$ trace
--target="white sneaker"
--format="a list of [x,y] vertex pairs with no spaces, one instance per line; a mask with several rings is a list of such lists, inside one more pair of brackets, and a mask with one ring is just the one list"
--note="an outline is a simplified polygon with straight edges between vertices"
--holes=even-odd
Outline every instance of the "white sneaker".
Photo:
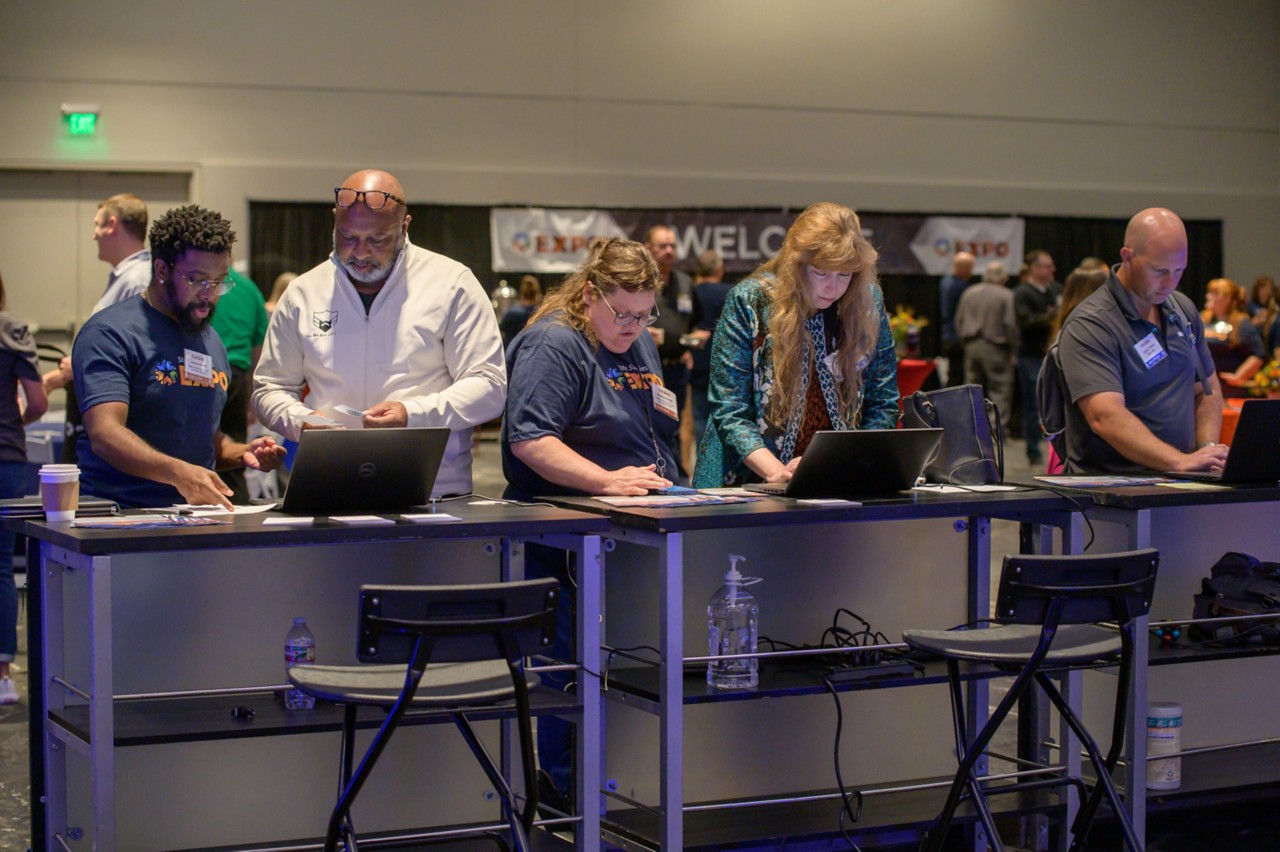
[[19,702],[19,696],[12,679],[8,677],[0,678],[0,705],[4,705],[15,704]]

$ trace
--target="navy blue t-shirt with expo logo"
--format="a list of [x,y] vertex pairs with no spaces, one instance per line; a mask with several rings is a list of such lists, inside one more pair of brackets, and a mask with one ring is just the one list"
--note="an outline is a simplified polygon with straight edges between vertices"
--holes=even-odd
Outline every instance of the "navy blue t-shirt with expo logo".
[[[72,357],[75,388],[83,412],[108,401],[128,404],[127,427],[159,452],[207,468],[215,468],[214,438],[227,397],[229,366],[226,350],[216,332],[209,325],[199,332],[186,332],[172,319],[147,304],[140,294],[93,314],[75,338]],[[78,449],[82,492],[110,499],[127,508],[167,506],[185,501],[174,487],[121,472],[94,453],[87,431],[79,437]],[[212,382],[186,374],[185,352],[208,354],[212,360]]]
[[678,475],[673,448],[678,422],[654,408],[651,385],[661,385],[661,366],[656,346],[646,332],[623,354],[614,354],[602,346],[593,349],[580,332],[559,322],[553,315],[525,328],[512,342],[507,352],[508,394],[502,432],[503,471],[509,483],[508,496],[524,499],[544,495],[571,495],[579,493],[545,480],[511,453],[510,444],[549,435],[561,439],[568,447],[606,470],[653,464],[660,453],[667,478],[675,482]]

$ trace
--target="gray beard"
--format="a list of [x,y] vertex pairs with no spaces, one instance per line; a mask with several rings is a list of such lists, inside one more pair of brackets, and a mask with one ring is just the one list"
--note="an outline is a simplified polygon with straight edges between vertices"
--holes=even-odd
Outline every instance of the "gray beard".
[[334,256],[342,268],[353,282],[365,284],[378,284],[384,282],[394,267],[404,249],[404,241],[399,242],[394,255],[387,264],[376,266],[362,273],[350,266],[339,257],[336,247],[336,233],[334,243]]

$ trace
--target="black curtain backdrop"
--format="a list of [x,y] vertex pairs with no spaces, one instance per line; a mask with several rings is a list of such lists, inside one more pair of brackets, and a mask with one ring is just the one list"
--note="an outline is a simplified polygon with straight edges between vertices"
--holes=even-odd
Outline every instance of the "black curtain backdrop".
[[[251,257],[249,274],[267,296],[275,279],[283,271],[304,272],[328,258],[332,248],[332,207],[331,203],[292,202],[250,202]],[[487,291],[492,291],[503,278],[516,286],[520,273],[494,273],[491,269],[489,206],[410,204],[410,239],[417,245],[439,252],[469,266]],[[1025,249],[1046,249],[1056,262],[1058,280],[1063,280],[1084,257],[1095,256],[1117,264],[1127,219],[1025,216]],[[1220,220],[1187,220],[1189,243],[1188,267],[1179,286],[1197,305],[1202,304],[1206,282],[1223,274],[1222,225]],[[922,334],[923,355],[930,357],[938,353],[938,278],[930,276],[885,275],[882,280],[887,308],[892,312],[899,304],[930,321]],[[564,277],[557,274],[537,274],[545,290]],[[900,215],[976,215],[938,212],[932,213],[904,213]]]

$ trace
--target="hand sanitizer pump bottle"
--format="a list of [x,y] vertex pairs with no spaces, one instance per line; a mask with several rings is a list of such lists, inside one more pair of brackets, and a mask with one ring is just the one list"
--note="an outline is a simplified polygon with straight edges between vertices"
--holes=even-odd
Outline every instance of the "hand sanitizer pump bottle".
[[[757,648],[759,608],[754,597],[744,586],[759,580],[744,578],[738,569],[738,564],[746,558],[735,554],[729,554],[730,567],[724,578],[724,585],[712,596],[707,607],[709,655],[727,655],[755,653]],[[709,685],[718,689],[736,689],[753,688],[758,685],[758,658],[709,661],[706,679]]]

